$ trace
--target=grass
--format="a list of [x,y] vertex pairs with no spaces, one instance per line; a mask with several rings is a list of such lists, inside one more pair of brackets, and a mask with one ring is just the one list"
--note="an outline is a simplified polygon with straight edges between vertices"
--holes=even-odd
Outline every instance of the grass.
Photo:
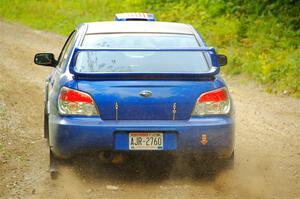
[[265,85],[267,91],[275,93],[283,93],[300,97],[300,51],[299,46],[300,40],[299,19],[296,12],[300,6],[299,1],[270,1],[266,0],[259,3],[253,0],[246,1],[224,0],[213,1],[205,0],[163,0],[159,1],[155,0],[80,0],[73,1],[63,0],[47,0],[43,1],[39,0],[2,0],[0,7],[0,16],[6,20],[21,23],[32,27],[38,29],[50,31],[65,35],[72,31],[76,25],[83,22],[113,20],[115,13],[122,12],[153,12],[158,20],[190,23],[200,31],[209,45],[217,47],[218,53],[225,53],[229,58],[229,64],[221,69],[227,74],[234,75],[242,73],[247,74],[257,81]]

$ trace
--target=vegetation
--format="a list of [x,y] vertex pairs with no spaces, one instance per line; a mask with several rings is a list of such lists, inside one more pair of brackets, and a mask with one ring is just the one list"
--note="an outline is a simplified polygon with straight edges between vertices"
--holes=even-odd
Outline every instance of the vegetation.
[[17,0],[1,0],[0,15],[6,20],[19,22],[30,26],[34,28],[51,31],[66,35],[78,24],[82,22],[95,21],[112,20],[116,12],[128,12],[137,11],[154,13],[157,19],[163,21],[172,21],[189,23],[195,26],[202,34],[209,45],[218,47],[218,52],[227,54],[229,58],[229,64],[222,69],[228,74],[235,74],[244,73],[264,84],[270,92],[290,94],[300,97],[300,51],[299,47],[300,39],[300,19],[299,15],[300,7],[300,1],[296,0],[220,0],[213,1],[207,0],[110,0],[79,0],[73,1],[63,0],[51,1],[29,0],[25,1]]

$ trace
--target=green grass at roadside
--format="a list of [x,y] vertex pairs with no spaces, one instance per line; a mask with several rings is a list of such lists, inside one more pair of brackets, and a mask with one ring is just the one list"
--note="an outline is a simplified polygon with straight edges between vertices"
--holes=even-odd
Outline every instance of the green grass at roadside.
[[229,64],[222,69],[225,73],[233,75],[242,73],[247,74],[256,80],[265,85],[268,91],[276,93],[285,93],[300,97],[300,51],[299,46],[300,40],[299,19],[295,13],[300,6],[299,1],[270,1],[266,0],[258,4],[253,0],[248,1],[224,0],[213,1],[205,0],[192,0],[188,1],[178,0],[133,0],[78,0],[74,1],[62,0],[47,0],[43,1],[39,0],[2,0],[0,6],[0,16],[6,20],[25,24],[37,29],[45,30],[55,32],[66,36],[78,24],[83,22],[113,20],[115,13],[122,12],[151,12],[155,14],[157,19],[163,21],[169,21],[189,23],[196,27],[203,35],[209,46],[216,46],[219,53],[225,53],[229,59]]

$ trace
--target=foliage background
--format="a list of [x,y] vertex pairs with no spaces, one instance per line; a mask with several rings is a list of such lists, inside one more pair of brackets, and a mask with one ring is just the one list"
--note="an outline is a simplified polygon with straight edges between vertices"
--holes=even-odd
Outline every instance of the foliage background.
[[157,20],[190,23],[200,32],[207,42],[208,45],[217,47],[218,53],[225,53],[229,58],[229,64],[222,69],[226,74],[233,75],[243,73],[265,85],[265,88],[270,92],[282,94],[288,94],[300,97],[300,51],[299,47],[300,41],[300,0],[294,0],[179,0],[76,0],[72,1],[66,0],[0,0],[0,17],[8,21],[13,21],[25,24],[37,29],[52,31],[64,35],[66,35],[73,30],[76,25],[83,22],[113,20],[115,13],[122,12],[150,12],[156,15]]

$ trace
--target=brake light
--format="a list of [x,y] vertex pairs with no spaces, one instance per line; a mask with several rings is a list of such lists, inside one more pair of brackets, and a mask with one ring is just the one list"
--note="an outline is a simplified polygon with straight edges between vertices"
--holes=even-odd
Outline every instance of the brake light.
[[230,98],[228,94],[228,92],[226,88],[223,88],[211,91],[210,91],[203,94],[198,98],[192,114],[194,116],[208,115],[215,114],[228,114],[230,110]]
[[90,95],[86,93],[76,90],[65,87],[62,87],[59,97],[58,101],[58,105],[59,113],[63,115],[87,115],[85,116],[99,115],[95,104],[94,101]]

